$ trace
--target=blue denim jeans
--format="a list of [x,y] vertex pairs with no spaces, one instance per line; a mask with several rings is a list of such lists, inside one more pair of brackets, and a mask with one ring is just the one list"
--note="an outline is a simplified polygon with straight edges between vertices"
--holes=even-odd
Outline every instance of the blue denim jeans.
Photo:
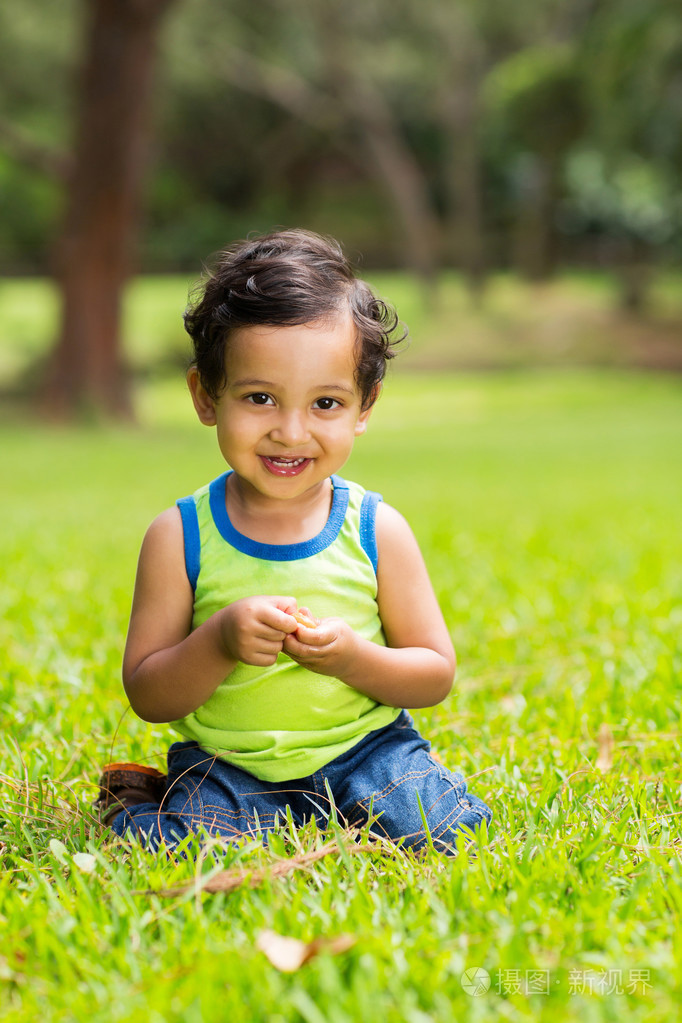
[[457,832],[464,828],[475,831],[484,819],[489,822],[493,813],[481,799],[469,793],[463,776],[448,770],[430,755],[430,744],[414,729],[411,718],[404,710],[393,723],[368,735],[355,746],[312,775],[279,783],[262,781],[201,749],[195,741],[176,742],[168,752],[168,788],[160,805],[147,803],[125,809],[115,818],[111,828],[121,837],[130,832],[147,847],[171,849],[187,836],[200,830],[230,840],[256,837],[285,822],[287,805],[297,827],[314,816],[323,828],[331,814],[330,791],[340,825],[360,828],[371,819],[370,831],[418,850],[428,843],[422,816],[422,808],[435,849],[453,855]]

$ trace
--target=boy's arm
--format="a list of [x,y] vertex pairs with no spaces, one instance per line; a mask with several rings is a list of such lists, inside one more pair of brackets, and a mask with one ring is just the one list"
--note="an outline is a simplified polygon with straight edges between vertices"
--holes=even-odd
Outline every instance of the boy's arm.
[[285,636],[299,626],[291,614],[297,607],[294,597],[256,596],[242,599],[222,609],[192,632],[193,594],[185,569],[182,522],[178,508],[170,508],[155,520],[146,533],[140,553],[129,629],[123,663],[123,683],[133,710],[144,720],[155,722],[173,721],[185,716],[202,705],[239,662],[260,665],[272,664],[281,650]]
[[333,675],[381,703],[414,708],[435,705],[447,696],[452,686],[456,664],[455,655],[449,633],[436,599],[417,541],[405,519],[391,506],[380,503],[377,508],[376,530],[378,553],[378,607],[387,643],[384,647],[361,638],[341,619],[324,619],[315,630],[299,628],[295,636],[289,636],[284,643],[284,651],[314,672]]

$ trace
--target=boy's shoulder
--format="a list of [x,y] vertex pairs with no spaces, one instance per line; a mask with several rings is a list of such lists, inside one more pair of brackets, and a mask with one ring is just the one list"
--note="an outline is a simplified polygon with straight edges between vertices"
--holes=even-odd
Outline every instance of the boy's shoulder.
[[162,563],[169,566],[180,565],[180,557],[184,548],[183,526],[181,516],[176,506],[171,506],[155,517],[147,528],[142,544],[140,556],[141,562],[145,566]]
[[154,539],[161,539],[168,536],[176,535],[181,525],[181,517],[179,513],[177,505],[173,505],[160,513],[153,519],[147,529],[146,536],[150,536]]

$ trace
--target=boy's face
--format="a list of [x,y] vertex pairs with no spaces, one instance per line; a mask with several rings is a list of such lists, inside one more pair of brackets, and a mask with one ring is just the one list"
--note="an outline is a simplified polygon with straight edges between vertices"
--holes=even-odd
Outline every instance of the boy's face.
[[261,495],[279,499],[297,498],[339,470],[351,453],[354,439],[365,431],[371,409],[361,410],[361,395],[355,379],[355,347],[356,329],[348,312],[332,320],[293,326],[253,326],[236,329],[230,336],[226,354],[226,386],[218,401],[210,400],[193,369],[187,377],[199,418],[207,425],[216,425],[219,445],[225,459],[244,483]]

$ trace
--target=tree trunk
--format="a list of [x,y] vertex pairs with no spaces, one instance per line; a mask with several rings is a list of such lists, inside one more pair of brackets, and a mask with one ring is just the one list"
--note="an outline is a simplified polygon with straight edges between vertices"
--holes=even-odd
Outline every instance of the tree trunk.
[[54,271],[62,299],[61,331],[47,369],[42,396],[43,407],[50,415],[67,416],[94,410],[110,415],[129,417],[132,413],[128,378],[121,349],[121,313],[123,290],[131,271],[147,146],[147,130],[157,41],[161,20],[173,0],[87,0],[89,20],[84,61],[77,100],[74,158],[67,185],[66,208],[62,232],[54,252]]
[[645,313],[647,304],[648,292],[651,281],[651,265],[647,258],[648,254],[646,245],[640,240],[632,239],[622,239],[617,247],[617,256],[615,261],[620,285],[619,305],[621,309],[627,313],[640,316]]
[[442,135],[445,143],[442,164],[444,192],[445,258],[463,272],[472,297],[477,300],[481,297],[485,283],[487,266],[484,235],[482,165],[480,138],[482,84],[489,66],[482,37],[469,8],[463,5],[445,5],[438,3],[431,5],[432,31],[443,68],[435,106]]
[[454,263],[463,273],[473,297],[479,298],[484,288],[487,269],[483,229],[481,167],[478,133],[478,115],[476,97],[471,89],[472,83],[466,82],[454,87],[442,117],[447,131],[447,157],[445,162],[447,211],[446,218],[448,252]]
[[435,282],[439,261],[437,253],[438,227],[433,211],[424,175],[411,151],[404,141],[382,97],[368,89],[363,89],[356,102],[349,106],[349,114],[355,117],[358,131],[378,181],[390,199],[396,218],[402,229],[405,246],[404,261],[430,288]]
[[433,291],[440,267],[439,248],[439,228],[425,175],[386,97],[358,61],[353,40],[352,9],[342,0],[316,5],[317,20],[328,88],[346,115],[347,122],[356,133],[367,158],[367,164],[390,203],[403,237],[402,261],[424,281],[428,294]]
[[532,281],[547,280],[554,272],[556,261],[555,228],[554,223],[560,192],[560,154],[544,155],[533,154],[530,158],[522,188],[518,206],[514,240],[514,264],[522,276]]

